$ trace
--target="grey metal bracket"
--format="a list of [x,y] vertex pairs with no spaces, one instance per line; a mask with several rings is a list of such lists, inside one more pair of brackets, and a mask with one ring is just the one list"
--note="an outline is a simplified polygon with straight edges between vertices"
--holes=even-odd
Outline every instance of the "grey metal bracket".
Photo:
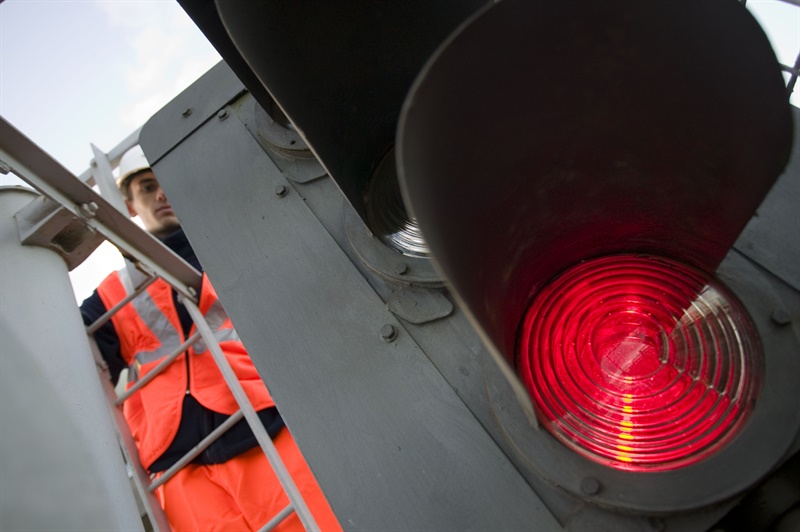
[[453,311],[453,304],[444,294],[437,290],[408,287],[402,287],[390,295],[387,301],[387,308],[397,316],[414,324],[423,324],[449,316]]
[[[80,264],[106,239],[84,221],[57,203],[44,196],[40,196],[14,215],[19,229],[20,240],[23,245],[36,246],[51,249],[64,258],[70,271]],[[97,204],[82,204],[79,210],[86,219],[93,218],[97,209]]]
[[[318,161],[305,141],[301,132],[290,125],[285,125],[271,116],[266,110],[256,102],[255,97],[239,98],[231,107],[250,133],[270,157],[286,178],[297,183],[307,183],[327,175],[325,168]],[[275,104],[276,108],[273,113],[282,113]]]

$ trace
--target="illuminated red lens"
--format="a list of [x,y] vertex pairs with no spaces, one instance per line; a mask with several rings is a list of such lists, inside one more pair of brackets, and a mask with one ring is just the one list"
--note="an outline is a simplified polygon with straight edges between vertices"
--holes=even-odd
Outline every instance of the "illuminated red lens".
[[559,440],[582,455],[599,462],[623,470],[652,471],[673,469],[694,463],[714,452],[737,432],[756,395],[762,369],[759,341],[751,321],[736,299],[710,277],[685,265],[657,257],[621,255],[587,261],[568,270],[537,294],[523,321],[516,365],[544,425]]

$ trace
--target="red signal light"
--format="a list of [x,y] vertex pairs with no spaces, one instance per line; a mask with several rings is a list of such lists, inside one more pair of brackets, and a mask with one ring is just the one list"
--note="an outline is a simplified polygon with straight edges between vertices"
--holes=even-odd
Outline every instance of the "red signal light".
[[748,314],[726,288],[711,277],[684,264],[653,256],[623,255],[590,260],[574,266],[541,290],[536,296],[523,321],[516,366],[544,426],[563,443],[585,457],[618,469],[634,471],[665,471],[698,462],[729,441],[739,430],[757,393],[762,373],[761,345]]

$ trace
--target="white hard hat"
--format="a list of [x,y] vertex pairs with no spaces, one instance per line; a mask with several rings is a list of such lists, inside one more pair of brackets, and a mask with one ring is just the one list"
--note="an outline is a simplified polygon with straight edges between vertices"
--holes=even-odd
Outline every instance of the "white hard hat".
[[117,180],[117,185],[125,195],[130,176],[131,177],[142,171],[150,169],[150,165],[145,156],[140,146],[136,145],[125,153],[120,160],[119,167],[119,176]]

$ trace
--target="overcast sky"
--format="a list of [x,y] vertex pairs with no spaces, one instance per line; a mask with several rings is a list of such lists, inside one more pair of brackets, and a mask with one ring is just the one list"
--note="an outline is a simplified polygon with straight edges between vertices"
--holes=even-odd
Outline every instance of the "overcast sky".
[[174,0],[127,1],[57,0],[7,0],[0,5],[0,114],[48,152],[74,173],[79,174],[88,168],[92,155],[90,142],[107,152],[221,59],[202,34]]
[[[0,4],[0,114],[75,174],[80,175],[88,168],[92,155],[91,142],[106,153],[142,125],[158,110],[220,60],[218,55],[175,0],[7,0]],[[747,5],[764,27],[781,62],[794,65],[800,46],[800,8],[775,0],[748,0]],[[71,275],[78,301],[88,296],[105,274],[119,267],[121,260],[113,248],[104,247]],[[792,99],[793,105],[800,106],[800,90],[796,90]],[[0,185],[16,182],[0,174]]]

